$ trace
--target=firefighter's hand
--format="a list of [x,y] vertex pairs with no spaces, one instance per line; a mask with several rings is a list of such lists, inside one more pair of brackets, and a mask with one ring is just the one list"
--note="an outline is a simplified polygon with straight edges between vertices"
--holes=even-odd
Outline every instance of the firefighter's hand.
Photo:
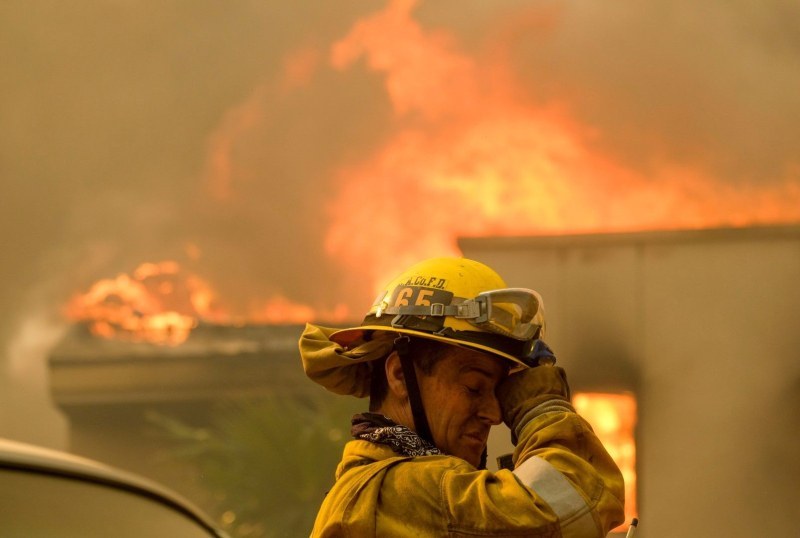
[[544,365],[539,367],[527,368],[511,375],[500,384],[497,389],[497,396],[501,407],[503,419],[512,432],[512,439],[516,440],[516,435],[528,421],[545,412],[553,410],[572,411],[570,400],[570,391],[567,381],[565,371],[560,367]]

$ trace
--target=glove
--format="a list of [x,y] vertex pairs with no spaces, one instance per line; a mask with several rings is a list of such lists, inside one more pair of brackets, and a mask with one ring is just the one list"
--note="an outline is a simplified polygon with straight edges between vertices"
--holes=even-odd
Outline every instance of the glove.
[[543,413],[552,411],[575,412],[570,402],[570,390],[564,369],[549,364],[537,367],[524,369],[509,376],[497,388],[497,396],[501,409],[504,422],[512,431],[512,442],[516,445],[517,437],[527,423]]

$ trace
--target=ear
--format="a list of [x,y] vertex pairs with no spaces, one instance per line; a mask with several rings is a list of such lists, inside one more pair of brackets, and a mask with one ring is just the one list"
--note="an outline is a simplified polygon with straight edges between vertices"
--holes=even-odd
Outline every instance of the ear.
[[399,355],[395,350],[389,356],[385,362],[385,370],[388,389],[396,398],[403,399],[408,399],[408,393],[405,382],[403,370]]

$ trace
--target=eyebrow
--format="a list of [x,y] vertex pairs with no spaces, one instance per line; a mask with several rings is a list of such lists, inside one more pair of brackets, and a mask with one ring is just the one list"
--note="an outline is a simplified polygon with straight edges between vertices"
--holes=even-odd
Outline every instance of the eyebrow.
[[490,379],[494,380],[495,378],[494,373],[490,371],[477,366],[472,365],[468,365],[461,368],[460,371],[461,374],[466,374],[472,372],[476,372],[481,374]]

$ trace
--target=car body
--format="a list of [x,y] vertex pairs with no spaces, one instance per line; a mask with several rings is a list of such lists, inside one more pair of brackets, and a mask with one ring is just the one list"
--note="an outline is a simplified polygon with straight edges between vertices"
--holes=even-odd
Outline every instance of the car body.
[[0,536],[7,538],[134,538],[227,538],[226,534],[195,506],[172,491],[154,482],[95,461],[56,451],[0,438]]

